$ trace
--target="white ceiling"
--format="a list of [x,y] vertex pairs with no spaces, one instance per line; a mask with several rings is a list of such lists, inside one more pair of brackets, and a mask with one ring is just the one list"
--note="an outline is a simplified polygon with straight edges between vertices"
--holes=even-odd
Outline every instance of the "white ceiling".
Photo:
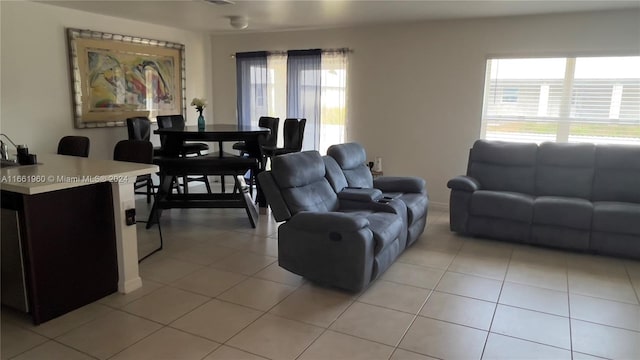
[[[235,31],[271,31],[336,28],[388,23],[411,22],[426,20],[506,16],[591,11],[614,9],[640,8],[640,1],[596,0],[571,0],[567,1],[549,0],[513,0],[491,1],[476,0],[466,1],[453,0],[443,1],[420,0],[236,0],[234,5],[215,5],[202,0],[179,0],[175,1],[151,0],[126,1],[112,0],[45,0],[39,2],[106,15],[197,31],[220,33]],[[235,15],[248,17],[249,27],[244,30],[232,30],[228,17]]]

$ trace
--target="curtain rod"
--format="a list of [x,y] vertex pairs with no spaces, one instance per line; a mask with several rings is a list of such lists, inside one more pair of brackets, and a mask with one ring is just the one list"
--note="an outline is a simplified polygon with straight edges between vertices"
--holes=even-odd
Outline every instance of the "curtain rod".
[[[347,53],[351,53],[355,52],[352,49],[348,48],[332,48],[328,49],[320,49],[322,53],[337,53],[342,52]],[[287,55],[288,51],[284,50],[275,50],[271,51],[263,51],[268,55]],[[231,59],[236,57],[236,53],[234,53],[230,55]]]

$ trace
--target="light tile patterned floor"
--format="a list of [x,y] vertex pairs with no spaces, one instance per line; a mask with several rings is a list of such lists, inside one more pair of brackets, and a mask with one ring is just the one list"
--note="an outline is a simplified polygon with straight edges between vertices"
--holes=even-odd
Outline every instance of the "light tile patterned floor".
[[319,287],[277,266],[277,225],[269,215],[262,215],[257,229],[250,229],[244,210],[226,209],[165,211],[163,218],[165,249],[141,263],[144,287],[128,295],[114,294],[40,326],[32,326],[26,317],[8,309],[2,310],[2,359],[400,359],[594,359],[599,358],[640,359],[640,262],[457,236],[448,230],[448,213],[430,210],[427,232],[372,286],[358,295]]

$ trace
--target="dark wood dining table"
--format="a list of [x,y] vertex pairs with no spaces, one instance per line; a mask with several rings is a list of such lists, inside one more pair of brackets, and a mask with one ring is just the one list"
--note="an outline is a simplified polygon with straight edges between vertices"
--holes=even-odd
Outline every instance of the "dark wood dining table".
[[[266,128],[251,125],[247,126],[230,124],[207,124],[202,130],[196,126],[189,126],[158,129],[153,132],[162,137],[162,156],[153,161],[160,167],[160,185],[146,226],[151,226],[159,221],[163,209],[178,208],[245,208],[249,217],[250,223],[254,227],[257,220],[258,214],[255,204],[247,189],[242,176],[234,176],[235,185],[240,191],[229,193],[204,193],[174,194],[172,190],[173,178],[188,175],[209,175],[234,174],[248,165],[256,172],[260,172],[260,160],[262,156],[260,145],[270,130]],[[182,144],[186,141],[214,142],[218,144],[218,151],[204,156],[188,157],[181,157]],[[249,157],[243,158],[224,153],[223,142],[245,141]],[[267,206],[260,188],[256,183],[256,196],[260,206]]]

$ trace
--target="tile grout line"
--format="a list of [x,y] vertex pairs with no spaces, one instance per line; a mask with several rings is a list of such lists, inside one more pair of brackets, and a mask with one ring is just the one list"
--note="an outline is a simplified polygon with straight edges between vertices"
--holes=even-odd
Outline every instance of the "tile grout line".
[[[451,259],[447,267],[440,276],[438,280],[429,293],[424,301],[403,333],[400,337],[395,346],[389,358],[390,359],[395,353],[408,332],[418,318],[420,313],[424,307],[439,284],[453,262],[460,252],[464,245],[462,245],[457,251],[455,256]],[[426,356],[431,356],[430,354]]]
[[498,296],[496,300],[495,305],[494,311],[490,322],[482,351],[480,358],[481,359],[483,358],[485,353],[488,342],[489,337],[492,332],[491,332],[494,320],[497,312],[500,299],[504,286],[509,268],[512,262],[514,250],[512,246],[511,251],[505,272],[503,278]]

